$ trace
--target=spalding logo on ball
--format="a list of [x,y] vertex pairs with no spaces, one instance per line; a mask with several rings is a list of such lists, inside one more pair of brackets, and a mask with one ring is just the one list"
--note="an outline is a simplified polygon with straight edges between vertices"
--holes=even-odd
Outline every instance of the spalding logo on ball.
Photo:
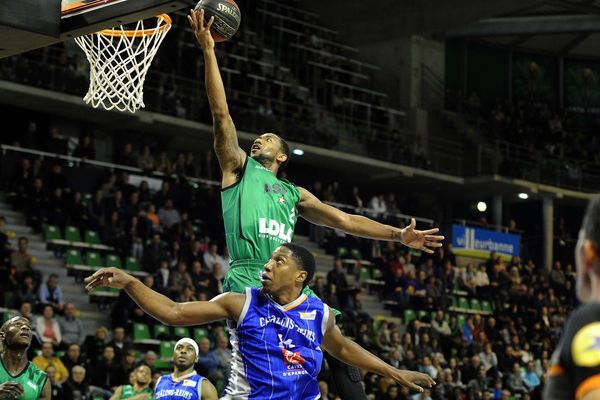
[[206,23],[210,18],[214,16],[214,21],[211,27],[211,34],[215,42],[220,42],[225,41],[232,37],[237,31],[239,28],[241,20],[241,13],[237,4],[232,0],[200,0],[195,7],[196,10],[203,9],[204,11]]

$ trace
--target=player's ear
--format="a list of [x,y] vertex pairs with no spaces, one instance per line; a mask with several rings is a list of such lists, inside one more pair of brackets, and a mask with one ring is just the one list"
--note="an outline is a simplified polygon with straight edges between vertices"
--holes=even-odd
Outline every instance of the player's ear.
[[583,243],[583,255],[582,260],[586,271],[593,269],[595,273],[600,275],[600,257],[599,250],[594,242],[586,238]]
[[278,162],[279,161],[280,164],[285,163],[283,162],[287,161],[288,157],[285,153],[281,152],[279,153],[278,154],[276,158]]
[[299,270],[298,273],[296,280],[297,283],[303,284],[306,280],[308,276],[308,274],[307,272],[303,270]]

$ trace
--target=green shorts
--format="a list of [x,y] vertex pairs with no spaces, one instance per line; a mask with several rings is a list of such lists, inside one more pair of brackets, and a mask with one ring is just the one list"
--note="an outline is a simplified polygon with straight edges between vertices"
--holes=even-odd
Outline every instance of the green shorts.
[[[264,267],[264,262],[259,265],[238,266],[230,269],[227,273],[224,280],[223,287],[224,292],[229,292],[244,293],[246,287],[262,288],[262,284],[260,278],[260,274]],[[319,297],[307,286],[302,290],[306,295],[317,298]],[[331,308],[336,317],[341,314],[341,312],[333,308]]]

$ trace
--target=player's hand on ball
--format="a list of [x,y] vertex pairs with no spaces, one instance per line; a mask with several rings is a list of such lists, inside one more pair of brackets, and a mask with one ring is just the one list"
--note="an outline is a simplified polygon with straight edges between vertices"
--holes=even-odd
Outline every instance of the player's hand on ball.
[[394,368],[389,375],[393,379],[399,384],[412,390],[420,392],[423,392],[424,389],[428,389],[435,385],[435,381],[428,375],[423,373],[407,370],[399,370]]
[[24,394],[24,390],[22,386],[17,382],[13,381],[11,381],[0,384],[0,397],[5,398],[3,397],[10,398],[20,398]]
[[442,243],[440,243],[444,238],[444,236],[438,235],[432,235],[439,232],[438,228],[427,230],[415,230],[416,222],[414,218],[411,218],[411,224],[400,230],[400,242],[409,247],[424,251],[424,252],[432,254],[434,252],[432,248],[437,248],[442,247]]
[[213,38],[210,32],[210,28],[214,21],[214,17],[211,17],[207,23],[205,23],[204,18],[204,9],[198,10],[190,10],[190,15],[188,15],[188,19],[193,30],[197,41],[199,46],[204,50],[213,49],[215,43]]
[[102,268],[89,277],[85,278],[84,282],[86,283],[86,290],[90,291],[100,287],[107,287],[123,289],[136,278],[117,268],[111,267],[109,268]]

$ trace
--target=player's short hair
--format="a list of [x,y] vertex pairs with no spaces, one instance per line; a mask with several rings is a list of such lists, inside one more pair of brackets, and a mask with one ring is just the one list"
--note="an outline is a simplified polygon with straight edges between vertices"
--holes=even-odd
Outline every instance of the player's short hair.
[[314,257],[310,251],[303,247],[292,243],[285,243],[281,245],[291,250],[294,257],[299,267],[303,270],[307,272],[307,277],[303,283],[303,287],[305,287],[309,284],[312,279],[314,275],[316,266]]
[[280,141],[281,145],[281,149],[282,151],[287,157],[286,161],[282,162],[280,166],[278,171],[283,171],[289,162],[291,154],[290,149],[288,144],[281,136],[277,135]]
[[586,238],[592,241],[596,246],[596,248],[600,250],[600,196],[596,196],[591,199],[588,205],[582,226],[583,231]]

